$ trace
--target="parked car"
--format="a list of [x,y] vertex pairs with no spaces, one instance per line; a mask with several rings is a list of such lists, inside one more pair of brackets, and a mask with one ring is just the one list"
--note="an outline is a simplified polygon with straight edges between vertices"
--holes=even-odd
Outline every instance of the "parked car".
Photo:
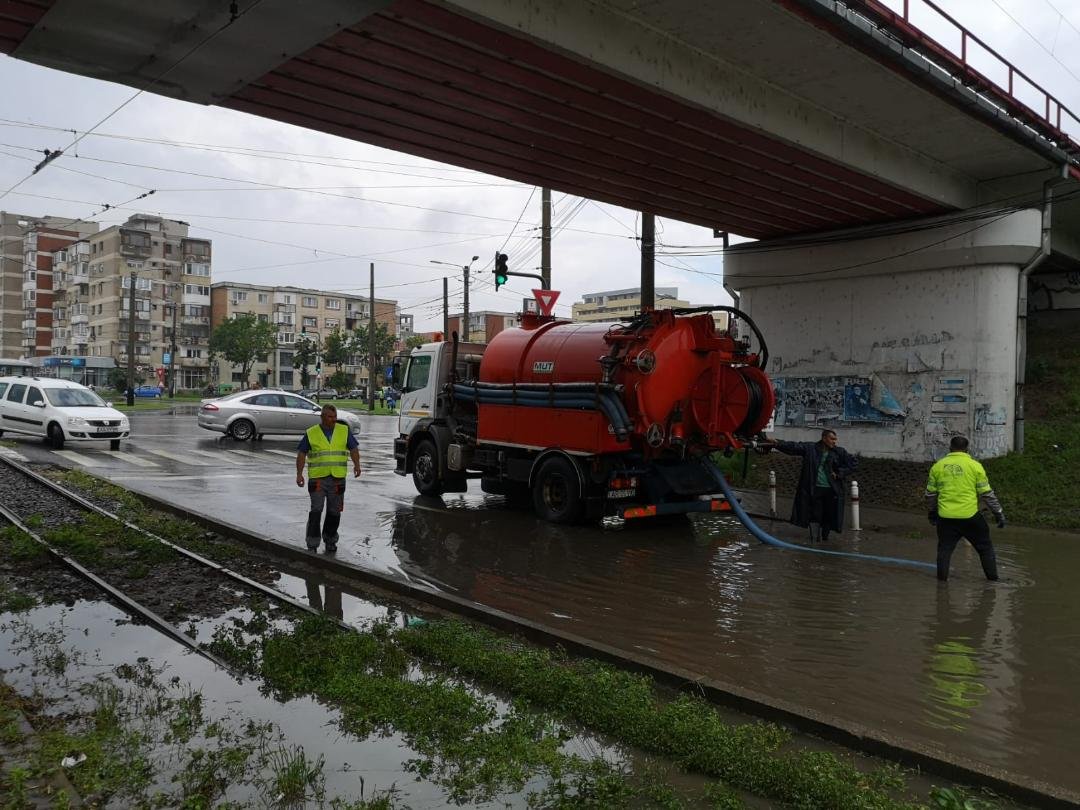
[[326,387],[318,390],[317,395],[319,398],[332,399],[338,398],[338,392],[333,388]]
[[346,398],[351,399],[356,399],[365,400],[367,397],[366,390],[362,388],[353,388],[346,394]]
[[317,389],[302,389],[296,392],[299,396],[304,397],[309,399],[314,398],[317,393]]
[[134,396],[138,398],[161,398],[163,389],[162,387],[155,385],[143,385],[135,387],[134,391]]
[[0,381],[0,435],[6,432],[40,437],[48,440],[53,449],[62,449],[66,441],[110,441],[110,450],[120,450],[120,440],[129,437],[130,427],[128,418],[87,387],[68,380],[28,377],[2,377]]
[[[228,435],[239,441],[261,438],[265,434],[301,434],[320,421],[321,406],[311,400],[283,390],[261,389],[254,391],[245,391],[218,398],[202,400],[197,420],[200,427]],[[360,428],[359,416],[339,408],[338,421],[346,425],[351,432],[358,432]]]

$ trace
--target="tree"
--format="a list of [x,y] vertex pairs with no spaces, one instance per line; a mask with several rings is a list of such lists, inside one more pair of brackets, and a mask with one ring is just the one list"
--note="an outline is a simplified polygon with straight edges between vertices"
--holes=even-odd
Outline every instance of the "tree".
[[[375,368],[369,370],[369,378],[371,386],[376,386],[379,375],[379,370],[385,367],[393,353],[396,340],[395,336],[390,334],[385,324],[376,321],[374,334],[375,338]],[[356,328],[353,334],[353,351],[363,359],[365,365],[370,361],[371,347],[369,339],[369,330],[367,325],[363,325]]]
[[426,341],[424,337],[420,335],[413,335],[406,340],[404,344],[404,348],[406,352],[410,352],[414,349],[423,345]]
[[267,322],[260,322],[254,315],[244,314],[222,322],[212,332],[209,341],[210,352],[214,355],[220,356],[232,364],[241,366],[241,384],[246,385],[251,369],[258,358],[269,354],[274,351],[277,345],[277,325]]
[[316,335],[302,333],[296,338],[292,363],[294,368],[300,369],[301,387],[306,389],[311,387],[309,367],[315,365],[322,348],[321,341]]
[[323,345],[322,357],[325,364],[335,366],[339,373],[343,371],[342,367],[347,363],[349,358],[355,353],[353,344],[355,339],[353,335],[343,332],[340,327],[335,327],[330,334],[326,336]]

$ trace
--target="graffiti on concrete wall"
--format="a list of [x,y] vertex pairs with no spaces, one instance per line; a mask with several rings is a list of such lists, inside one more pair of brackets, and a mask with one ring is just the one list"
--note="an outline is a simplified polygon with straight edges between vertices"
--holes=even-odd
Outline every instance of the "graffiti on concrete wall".
[[989,457],[1006,453],[1009,448],[1009,439],[1007,431],[1007,409],[1003,406],[994,407],[989,404],[980,404],[975,407],[974,414],[974,432],[972,436],[972,453],[977,457]]
[[905,412],[886,385],[875,375],[868,377],[834,376],[773,378],[778,400],[773,422],[777,426],[824,426],[842,424],[868,424],[889,425],[904,421]]

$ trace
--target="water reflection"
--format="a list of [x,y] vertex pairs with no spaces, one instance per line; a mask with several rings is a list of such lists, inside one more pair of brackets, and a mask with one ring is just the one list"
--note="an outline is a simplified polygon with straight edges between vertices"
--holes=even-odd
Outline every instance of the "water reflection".
[[331,617],[339,620],[343,620],[342,593],[340,588],[320,579],[304,576],[308,601],[311,606]]

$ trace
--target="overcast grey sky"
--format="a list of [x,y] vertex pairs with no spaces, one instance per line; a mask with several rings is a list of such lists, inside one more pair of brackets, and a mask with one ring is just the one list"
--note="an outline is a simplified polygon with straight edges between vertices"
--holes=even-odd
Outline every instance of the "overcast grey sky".
[[[213,279],[286,284],[366,292],[368,260],[376,262],[376,295],[397,299],[422,331],[440,327],[442,268],[430,260],[463,264],[479,254],[478,269],[489,268],[493,252],[504,245],[513,270],[538,266],[540,193],[528,186],[218,108],[198,106],[144,93],[77,146],[79,155],[65,155],[0,202],[0,208],[25,214],[88,217],[108,203],[115,209],[89,218],[109,226],[139,210],[190,221],[193,234],[214,239]],[[0,128],[0,188],[8,188],[40,160],[40,149],[66,147],[73,129],[84,130],[133,95],[132,88],[78,77],[0,56],[0,87],[4,88]],[[1080,5],[1076,0],[939,0],[943,8],[1073,109],[1080,111]],[[554,223],[567,223],[554,237],[552,286],[561,290],[560,315],[584,292],[637,285],[639,254],[635,240],[636,212],[554,193]],[[695,303],[728,303],[720,281],[721,259],[659,257],[657,286],[678,286],[681,296]],[[521,295],[505,290],[495,294],[486,270],[471,285],[471,309],[518,311]],[[661,218],[657,236],[670,245],[715,245],[711,230]],[[958,36],[943,22],[925,14],[914,21],[946,43],[958,48]],[[974,53],[989,76],[998,78],[993,60]],[[460,308],[461,279],[451,283],[453,308]],[[529,281],[517,279],[510,288],[528,296]],[[154,140],[188,143],[188,147],[158,143]],[[151,189],[156,192],[144,200],[133,199]],[[899,10],[903,0],[884,0]]]

